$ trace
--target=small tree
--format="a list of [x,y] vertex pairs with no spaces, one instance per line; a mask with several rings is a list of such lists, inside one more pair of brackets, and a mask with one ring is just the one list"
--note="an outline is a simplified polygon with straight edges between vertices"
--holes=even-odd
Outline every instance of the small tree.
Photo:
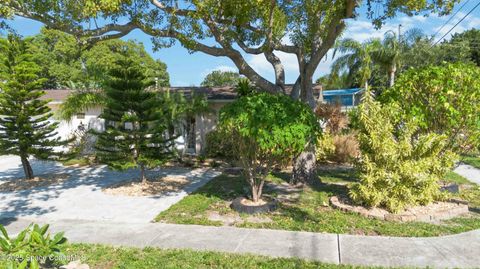
[[409,70],[400,76],[394,88],[386,90],[382,97],[389,102],[393,102],[400,106],[402,110],[407,116],[417,118],[419,125],[419,131],[425,134],[431,132],[448,136],[447,149],[453,148],[458,154],[480,146],[480,84],[478,80],[480,76],[480,68],[472,64],[457,63],[453,64],[449,63],[438,66],[430,66],[423,68]]
[[125,55],[118,60],[115,67],[111,69],[109,78],[105,86],[106,106],[100,117],[106,120],[106,131],[98,134],[97,148],[99,160],[107,164],[114,169],[123,170],[131,168],[140,168],[140,178],[142,183],[146,184],[145,169],[155,167],[162,164],[172,156],[173,139],[167,136],[168,123],[163,120],[162,112],[158,109],[159,100],[156,93],[146,88],[153,83],[147,80],[141,65]]
[[226,106],[220,111],[220,128],[226,129],[233,137],[234,149],[244,169],[244,175],[251,188],[252,200],[257,203],[261,198],[265,178],[272,170],[275,165],[279,165],[289,161],[303,151],[308,143],[313,140],[318,130],[318,126],[315,116],[309,107],[284,95],[274,95],[266,93],[260,93],[242,97],[233,103]]
[[452,168],[456,156],[450,151],[443,150],[447,142],[445,136],[430,133],[417,136],[418,125],[412,118],[400,119],[398,107],[392,105],[382,106],[379,102],[375,101],[368,90],[365,97],[359,108],[356,121],[358,128],[361,157],[357,165],[360,175],[360,182],[351,185],[349,195],[355,202],[372,207],[384,207],[393,212],[398,212],[409,206],[420,204],[428,204],[440,197],[440,190],[437,182]]
[[40,89],[45,80],[38,77],[37,73],[41,70],[32,60],[31,55],[27,53],[27,44],[17,36],[10,35],[6,41],[2,42],[2,49],[5,53],[2,61],[0,80],[0,154],[8,154],[20,156],[26,179],[32,179],[34,176],[32,168],[28,159],[33,156],[38,159],[45,160],[51,160],[66,156],[61,152],[53,150],[56,147],[66,146],[70,141],[62,140],[57,135],[56,129],[59,123],[48,121],[52,116],[51,109],[47,106],[48,100],[39,100],[46,93]]

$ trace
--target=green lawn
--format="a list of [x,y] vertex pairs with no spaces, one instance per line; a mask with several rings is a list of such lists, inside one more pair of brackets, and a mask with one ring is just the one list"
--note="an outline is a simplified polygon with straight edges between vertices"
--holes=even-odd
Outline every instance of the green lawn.
[[480,169],[480,156],[476,155],[469,155],[467,156],[463,156],[461,160],[462,162],[470,165],[479,169]]
[[152,268],[183,268],[240,268],[244,269],[253,268],[321,268],[329,269],[366,268],[381,268],[379,267],[360,267],[328,264],[292,258],[271,258],[262,256],[231,254],[215,252],[184,250],[164,250],[156,248],[146,248],[142,249],[134,248],[121,248],[102,245],[82,244],[75,244],[66,246],[65,254],[70,255],[74,255],[86,258],[82,261],[85,262],[92,268],[98,269],[129,268],[140,268],[145,269]]
[[445,180],[446,181],[458,184],[471,184],[471,182],[467,180],[467,179],[460,175],[452,171],[446,175]]
[[62,162],[63,165],[66,166],[74,166],[72,165],[81,166],[87,166],[91,164],[90,160],[87,158],[74,158]]
[[[246,216],[241,216],[243,223],[237,221],[234,225],[240,227],[263,228],[301,231],[377,235],[402,236],[434,236],[457,233],[480,228],[480,214],[474,213],[470,216],[453,219],[436,224],[418,222],[398,223],[366,218],[354,213],[347,213],[330,208],[328,200],[331,195],[347,194],[347,187],[343,185],[355,180],[355,173],[346,171],[325,171],[320,173],[322,183],[312,188],[305,188],[294,202],[286,203],[281,203],[279,209],[272,213],[261,215],[272,220],[268,223],[249,222]],[[245,195],[249,189],[242,176],[221,175],[157,216],[156,221],[172,223],[210,225],[224,225],[219,221],[208,220],[208,213],[214,211],[224,215],[236,216],[235,212],[229,208],[229,201],[241,195]],[[463,198],[479,202],[479,190],[469,194],[462,192]],[[278,183],[284,175],[279,177],[271,177],[271,181]],[[449,174],[450,180],[457,181],[463,180]],[[275,197],[276,194],[266,190],[266,195]]]

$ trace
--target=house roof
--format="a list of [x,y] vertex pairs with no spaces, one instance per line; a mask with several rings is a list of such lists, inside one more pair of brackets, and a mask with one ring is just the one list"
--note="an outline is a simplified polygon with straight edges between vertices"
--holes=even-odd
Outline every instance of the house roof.
[[74,92],[74,90],[66,89],[48,89],[50,90],[45,90],[46,94],[40,97],[41,100],[52,100],[52,102],[61,102],[65,100],[68,96],[69,95]]
[[[200,87],[193,86],[189,87],[171,87],[164,90],[169,90],[172,92],[179,92],[184,94],[187,98],[192,96],[192,93],[201,94],[206,95],[208,100],[213,101],[226,101],[233,100],[237,97],[237,93],[234,87],[230,86],[222,87]],[[45,100],[49,99],[55,102],[61,102],[65,100],[74,90],[66,89],[49,89],[45,90],[46,94],[40,98]],[[321,87],[320,85],[314,85],[314,95],[318,97]],[[285,88],[287,94],[289,94],[292,90],[293,85],[286,85]]]
[[350,89],[340,89],[330,90],[326,90],[323,92],[323,96],[332,96],[347,95],[351,95],[355,94],[360,93],[364,90],[360,88],[352,88]]

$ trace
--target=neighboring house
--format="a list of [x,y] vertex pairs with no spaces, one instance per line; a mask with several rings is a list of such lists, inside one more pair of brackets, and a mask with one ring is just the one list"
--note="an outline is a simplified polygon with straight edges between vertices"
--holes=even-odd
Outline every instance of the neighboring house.
[[[172,87],[166,90],[173,92],[179,92],[184,94],[186,98],[190,98],[193,93],[206,96],[209,106],[209,113],[198,113],[194,118],[189,119],[185,119],[184,130],[181,130],[181,136],[176,140],[177,148],[188,154],[195,154],[204,152],[206,134],[211,131],[216,127],[218,121],[220,109],[226,104],[232,102],[237,98],[237,94],[233,87]],[[86,128],[100,131],[104,130],[104,120],[98,117],[103,109],[100,106],[78,114],[69,122],[61,121],[58,130],[60,136],[67,137],[71,135],[82,125]],[[55,113],[63,102],[73,90],[46,90],[46,94],[41,98],[51,100],[48,105]],[[326,102],[333,100],[338,100],[333,97],[336,91],[325,91],[323,95]],[[321,86],[317,85],[314,88],[315,99],[319,97],[321,90]],[[356,99],[352,102],[346,104],[357,105],[360,98],[356,92],[354,95]],[[342,104],[344,104],[343,100],[345,92],[341,89],[337,98],[342,98]],[[288,94],[291,90],[291,85],[285,87]]]
[[333,104],[335,103],[339,103],[345,111],[346,109],[356,106],[360,103],[364,90],[360,88],[353,88],[351,89],[343,89],[329,90],[323,91],[323,96],[324,102]]

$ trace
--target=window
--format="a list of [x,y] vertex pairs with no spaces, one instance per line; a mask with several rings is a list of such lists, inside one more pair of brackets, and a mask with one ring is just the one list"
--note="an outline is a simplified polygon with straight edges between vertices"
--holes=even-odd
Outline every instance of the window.
[[77,119],[85,119],[85,113],[79,113],[76,115]]

